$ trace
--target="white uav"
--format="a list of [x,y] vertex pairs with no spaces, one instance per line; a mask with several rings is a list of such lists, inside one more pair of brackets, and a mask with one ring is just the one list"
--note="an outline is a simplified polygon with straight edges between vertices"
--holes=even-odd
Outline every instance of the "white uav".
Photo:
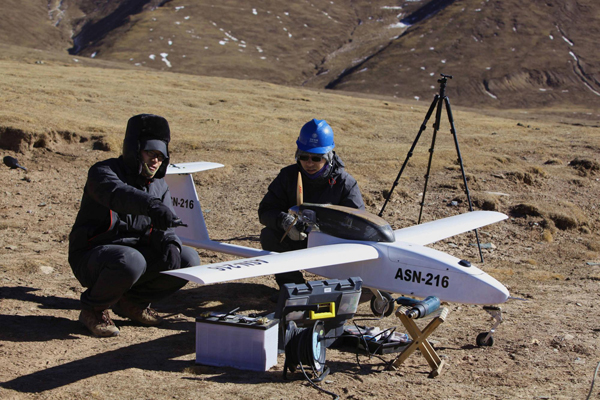
[[500,308],[492,306],[503,303],[509,298],[509,292],[501,283],[469,262],[424,246],[440,240],[506,219],[506,215],[498,212],[475,211],[393,231],[383,219],[367,212],[341,206],[302,204],[300,195],[298,205],[290,210],[302,220],[315,228],[308,234],[308,248],[284,253],[277,253],[210,240],[191,173],[222,167],[221,163],[195,162],[170,165],[166,176],[176,213],[187,226],[180,226],[175,230],[185,245],[245,257],[241,260],[215,263],[164,272],[200,284],[209,284],[303,269],[328,278],[345,279],[352,276],[361,276],[364,286],[372,290],[375,296],[371,304],[374,312],[387,313],[392,310],[391,297],[387,292],[419,297],[436,296],[442,301],[482,305],[497,320],[489,332],[481,333],[477,341],[479,345],[492,345],[491,335],[502,320]]

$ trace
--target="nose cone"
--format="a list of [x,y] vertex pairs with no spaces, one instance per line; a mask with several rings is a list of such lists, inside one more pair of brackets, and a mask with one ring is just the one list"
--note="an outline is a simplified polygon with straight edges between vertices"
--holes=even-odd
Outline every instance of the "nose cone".
[[492,305],[499,304],[503,303],[507,301],[510,295],[507,288],[504,285],[494,278],[486,274],[485,275],[478,277],[487,284],[487,289],[481,293],[481,304],[486,305]]

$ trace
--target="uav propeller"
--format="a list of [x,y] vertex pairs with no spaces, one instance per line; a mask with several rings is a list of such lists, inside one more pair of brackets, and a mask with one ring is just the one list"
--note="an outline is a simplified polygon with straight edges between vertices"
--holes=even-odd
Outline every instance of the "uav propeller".
[[[303,204],[303,191],[302,176],[300,171],[298,172],[297,187],[296,198],[298,207]],[[280,242],[282,242],[296,223],[298,219],[297,213],[294,217],[294,221],[293,222],[287,229],[281,239]]]

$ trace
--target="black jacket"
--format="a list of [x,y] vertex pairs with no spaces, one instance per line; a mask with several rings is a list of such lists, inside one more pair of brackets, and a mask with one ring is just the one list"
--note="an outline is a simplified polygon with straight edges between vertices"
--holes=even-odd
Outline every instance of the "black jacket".
[[[98,162],[89,169],[88,176],[81,201],[80,209],[69,237],[69,262],[73,266],[79,257],[88,250],[99,245],[116,244],[133,246],[142,245],[155,246],[160,252],[167,243],[177,243],[181,248],[181,242],[172,229],[164,231],[153,230],[148,212],[149,206],[158,198],[174,212],[168,186],[163,178],[169,162],[168,154],[153,179],[149,180],[140,175],[141,167],[139,156],[140,140],[151,139],[142,128],[130,120],[125,137],[122,156]],[[166,137],[158,137],[168,143],[170,137],[167,129]]]
[[[364,210],[365,206],[357,182],[344,168],[344,164],[338,156],[334,155],[331,172],[324,178],[319,178],[312,180],[303,174],[303,201],[307,203],[340,205]],[[296,205],[296,199],[298,171],[304,171],[297,163],[283,168],[275,179],[268,187],[268,191],[260,203],[258,212],[260,222],[267,227],[278,230],[282,230],[280,225],[282,217],[286,214],[289,208]]]

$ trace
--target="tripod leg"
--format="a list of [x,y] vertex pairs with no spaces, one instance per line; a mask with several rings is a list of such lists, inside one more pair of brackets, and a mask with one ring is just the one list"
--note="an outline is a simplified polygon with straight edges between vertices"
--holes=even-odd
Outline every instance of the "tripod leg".
[[442,103],[442,97],[436,94],[435,100],[437,103],[436,118],[434,124],[434,129],[433,133],[431,146],[429,150],[430,153],[428,163],[427,171],[425,177],[425,182],[423,192],[422,200],[420,204],[420,209],[418,221],[419,225],[421,221],[422,214],[425,198],[431,167],[437,133],[440,126]]
[[434,109],[436,104],[438,103],[439,96],[440,95],[436,94],[424,119],[424,120],[416,137],[398,174],[387,197],[381,210],[378,215],[382,217],[384,210],[388,203],[391,197],[392,193],[399,182],[399,180],[410,158],[413,154],[414,149],[422,133],[426,129],[426,125]]
[[[465,172],[462,158],[460,150],[456,131],[450,105],[449,99],[446,95],[443,99],[445,104],[448,117],[451,128],[450,130],[453,136],[455,147],[457,152],[458,160],[461,170],[464,185],[469,207],[469,211],[473,211],[472,203],[468,186]],[[476,228],[474,231],[475,233],[481,262],[484,263],[478,232]]]

